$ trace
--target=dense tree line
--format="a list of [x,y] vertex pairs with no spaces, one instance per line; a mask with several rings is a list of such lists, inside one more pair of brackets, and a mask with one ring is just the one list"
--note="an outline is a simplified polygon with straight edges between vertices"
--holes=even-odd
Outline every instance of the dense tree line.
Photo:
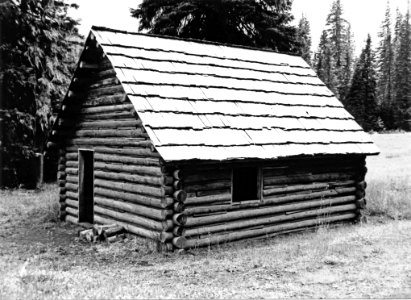
[[73,73],[74,63],[78,58],[79,47],[78,42],[79,37],[76,27],[77,23],[67,15],[68,5],[63,1],[53,0],[0,0],[0,7],[0,88],[0,164],[1,168],[0,179],[0,185],[13,186],[27,181],[27,177],[30,173],[29,162],[35,152],[43,152],[46,140],[57,110]]
[[398,9],[393,32],[390,9],[388,4],[379,35],[379,43],[375,50],[372,49],[371,37],[367,39],[365,46],[356,62],[353,56],[353,39],[349,22],[343,18],[343,10],[340,0],[335,0],[328,16],[326,26],[321,36],[318,49],[313,58],[312,64],[318,75],[343,103],[364,129],[368,131],[372,130],[395,129],[410,130],[411,112],[411,31],[409,10],[403,17]]

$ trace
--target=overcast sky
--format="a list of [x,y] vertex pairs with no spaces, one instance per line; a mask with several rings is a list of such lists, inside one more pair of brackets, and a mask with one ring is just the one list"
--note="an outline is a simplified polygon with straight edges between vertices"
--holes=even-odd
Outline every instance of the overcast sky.
[[[141,0],[71,0],[80,5],[80,8],[72,13],[72,16],[81,20],[80,32],[84,35],[87,35],[91,25],[97,25],[133,31],[137,31],[138,24],[136,19],[130,17],[129,7],[136,7]],[[376,45],[377,34],[380,28],[385,12],[387,0],[341,0],[343,7],[345,17],[351,24],[356,46],[356,54],[363,48],[368,32],[372,37],[374,46]],[[310,23],[311,27],[313,43],[313,52],[317,49],[319,38],[326,22],[326,18],[330,10],[333,0],[293,0],[293,13],[297,22],[303,14],[307,17]],[[397,6],[404,14],[407,8],[407,0],[391,0],[390,2],[393,18],[395,14]]]

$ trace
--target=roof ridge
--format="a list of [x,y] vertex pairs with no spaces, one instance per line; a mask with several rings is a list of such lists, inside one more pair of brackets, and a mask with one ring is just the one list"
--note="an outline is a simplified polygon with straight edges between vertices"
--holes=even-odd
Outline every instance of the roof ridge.
[[199,44],[205,44],[219,46],[223,46],[232,48],[236,48],[248,50],[260,51],[296,57],[302,57],[296,53],[288,52],[282,52],[267,48],[261,48],[249,46],[232,44],[230,43],[223,43],[204,40],[195,39],[191,38],[185,38],[165,35],[153,34],[146,33],[134,32],[123,30],[110,28],[102,26],[97,26],[93,25],[90,30],[103,31],[118,33],[130,34],[133,35],[146,36],[158,38],[175,40],[198,43]]

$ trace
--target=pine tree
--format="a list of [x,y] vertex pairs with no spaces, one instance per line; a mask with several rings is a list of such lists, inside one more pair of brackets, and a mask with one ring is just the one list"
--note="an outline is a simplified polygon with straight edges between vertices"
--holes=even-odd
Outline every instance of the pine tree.
[[346,99],[346,108],[355,118],[358,123],[367,131],[380,129],[378,122],[377,110],[376,87],[375,58],[371,46],[371,37],[368,35],[365,48],[364,48],[356,65],[350,89]]
[[330,46],[327,39],[327,34],[324,29],[321,36],[318,50],[316,54],[313,62],[314,68],[316,72],[319,77],[338,98],[337,82],[337,78],[335,72],[335,64]]
[[349,22],[343,18],[343,9],[340,0],[334,0],[331,10],[327,18],[326,28],[327,36],[335,65],[335,72],[337,80],[337,87],[339,99],[344,102],[344,100],[351,77],[353,51],[352,42],[352,36]]
[[394,127],[406,130],[410,130],[411,110],[411,33],[410,14],[408,10],[402,21],[399,21],[397,16],[396,28],[395,49],[395,65],[394,88],[395,91],[393,104],[394,120]]
[[203,40],[273,49],[278,51],[291,52],[299,48],[296,39],[296,28],[289,23],[294,19],[291,13],[292,0],[247,0],[243,1],[233,0],[143,0],[137,9],[131,9],[132,16],[138,18],[140,22],[139,30],[146,30],[150,33],[164,35],[176,36],[184,38],[193,38]]
[[382,22],[381,31],[377,34],[380,39],[379,46],[377,50],[377,72],[378,76],[377,83],[377,99],[380,110],[380,115],[383,122],[387,129],[394,129],[393,108],[393,80],[394,56],[391,26],[391,14],[389,2],[387,2],[387,6],[385,14],[385,20]]
[[297,29],[297,41],[300,45],[300,47],[297,52],[308,64],[311,64],[311,34],[310,25],[308,19],[303,15],[300,20]]

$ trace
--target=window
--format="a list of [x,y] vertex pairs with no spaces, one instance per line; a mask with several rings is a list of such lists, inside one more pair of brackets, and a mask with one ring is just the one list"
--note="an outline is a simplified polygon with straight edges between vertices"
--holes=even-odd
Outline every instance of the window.
[[259,200],[261,195],[260,188],[261,187],[260,180],[260,176],[259,169],[255,167],[243,167],[233,169],[232,182],[232,201],[237,202],[251,200]]

